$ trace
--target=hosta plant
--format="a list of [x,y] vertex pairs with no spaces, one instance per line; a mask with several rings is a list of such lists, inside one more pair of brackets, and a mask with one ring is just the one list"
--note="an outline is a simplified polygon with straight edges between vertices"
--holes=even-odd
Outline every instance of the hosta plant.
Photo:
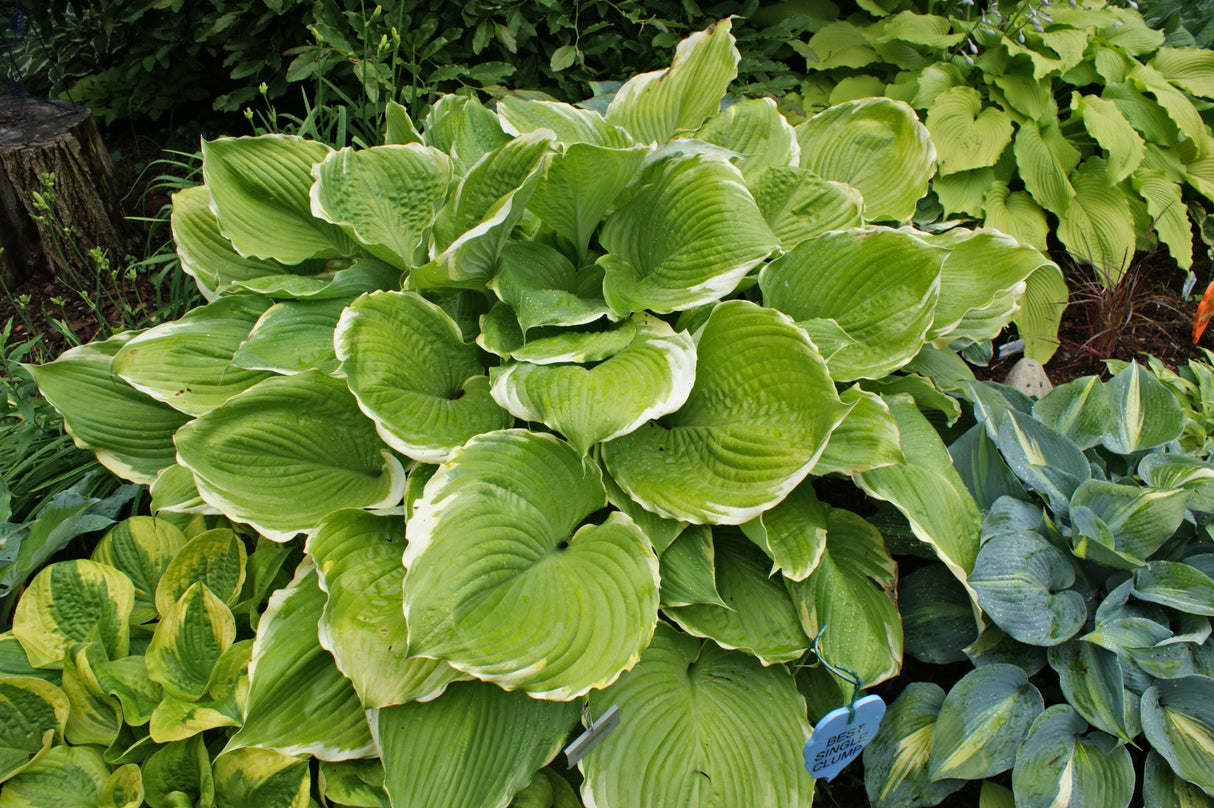
[[[814,717],[844,698],[809,646],[869,688],[900,671],[903,631],[893,596],[898,571],[878,528],[856,511],[866,496],[901,511],[917,539],[966,587],[978,548],[979,512],[917,400],[950,413],[957,406],[935,384],[967,375],[953,348],[982,344],[1014,320],[1035,356],[1047,357],[1064,296],[1060,270],[1035,250],[991,230],[922,234],[908,223],[937,163],[930,136],[907,105],[882,98],[840,106],[793,128],[766,99],[721,104],[739,61],[726,20],[682,43],[671,69],[625,82],[603,114],[532,97],[506,97],[492,110],[465,96],[440,99],[417,126],[394,107],[384,146],[354,151],[276,135],[204,143],[204,185],[175,195],[172,224],[180,258],[210,301],[174,322],[81,347],[31,371],[77,441],[123,478],[150,485],[153,508],[164,518],[224,519],[248,532],[244,545],[222,524],[191,538],[49,568],[23,598],[16,638],[34,671],[145,664],[150,682],[138,712],[105,708],[142,747],[128,756],[77,747],[65,701],[40,682],[30,708],[41,717],[10,784],[70,757],[98,777],[139,758],[145,792],[180,768],[190,804],[306,805],[308,788],[333,804],[423,806],[576,805],[579,797],[551,764],[582,722],[618,706],[621,721],[570,774],[586,806],[803,805],[814,788],[800,755]],[[271,582],[280,566],[289,577],[261,609],[248,575]],[[97,632],[81,621],[99,609]]]
[[[1214,465],[1185,452],[1180,443],[1185,418],[1174,396],[1146,369],[1132,362],[1106,383],[1092,376],[1068,382],[1035,401],[999,385],[969,383],[975,423],[949,447],[958,469],[984,512],[978,551],[965,590],[941,564],[929,564],[904,577],[900,590],[908,652],[927,663],[973,662],[974,669],[946,689],[933,682],[911,683],[891,706],[880,736],[865,753],[867,790],[874,806],[934,805],[969,780],[992,778],[1011,788],[1017,806],[1093,805],[1127,807],[1137,792],[1146,808],[1214,804],[1214,655],[1209,619],[1214,613],[1214,550],[1210,530],[1214,504]],[[981,631],[974,630],[972,594],[981,612]]]

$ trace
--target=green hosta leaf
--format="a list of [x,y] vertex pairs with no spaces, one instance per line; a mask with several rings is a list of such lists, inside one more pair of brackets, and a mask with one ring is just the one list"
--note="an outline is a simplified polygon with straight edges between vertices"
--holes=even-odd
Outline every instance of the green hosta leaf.
[[98,683],[105,692],[117,698],[121,706],[123,719],[129,726],[140,726],[147,724],[156,706],[163,695],[162,687],[148,677],[145,657],[140,654],[102,663],[95,670]]
[[696,382],[686,404],[679,411],[604,444],[603,460],[617,483],[633,498],[659,515],[687,521],[737,524],[749,521],[784,497],[808,474],[832,431],[846,414],[819,354],[800,329],[778,312],[740,300],[719,304],[698,333]]
[[118,701],[107,693],[100,683],[95,669],[105,664],[104,651],[98,643],[73,643],[65,654],[63,670],[62,688],[71,706],[63,737],[72,745],[94,744],[105,748],[114,743],[123,725],[123,711]]
[[211,593],[229,605],[234,605],[240,593],[246,577],[247,553],[243,542],[231,529],[217,528],[197,535],[180,548],[161,574],[154,593],[155,608],[162,615],[167,614],[194,583],[203,583]]
[[0,804],[6,808],[41,808],[48,805],[57,808],[92,808],[97,807],[110,773],[99,750],[88,746],[57,746],[48,751],[4,784],[4,792],[0,799]]
[[977,668],[962,678],[949,692],[940,708],[934,731],[928,767],[931,778],[956,777],[967,779],[985,778],[1012,768],[1017,749],[1032,723],[1043,710],[1043,697],[1021,668],[1010,664],[994,663]]
[[216,758],[213,765],[214,785],[218,804],[232,808],[307,808],[312,803],[309,796],[310,776],[308,761],[266,749],[241,748],[223,753]]
[[1062,315],[1068,299],[1068,288],[1061,270],[1056,264],[1048,263],[1037,268],[1026,280],[1026,291],[1020,302],[1020,312],[1012,319],[1025,342],[1025,357],[1041,362],[1048,362],[1058,348],[1058,333]]
[[767,166],[786,167],[795,166],[800,158],[794,130],[780,113],[773,98],[755,98],[741,101],[728,107],[708,120],[696,133],[696,139],[723,147],[740,155],[736,163],[746,177],[752,176]]
[[[318,643],[317,630],[326,599],[319,586],[315,565],[305,557],[289,586],[274,593],[259,623],[249,668],[249,692],[244,724],[229,741],[225,751],[247,747],[273,749],[287,755],[311,755],[322,760],[339,760],[370,756],[375,750],[364,712],[352,685],[335,666],[333,656]],[[313,708],[316,704],[326,705],[322,712]]]
[[556,249],[537,242],[510,242],[503,248],[497,274],[489,286],[510,308],[524,334],[534,328],[549,326],[571,326],[582,325],[613,315],[602,296],[602,274],[593,270],[578,272],[570,261]]
[[1208,795],[1197,786],[1175,773],[1164,758],[1152,749],[1147,755],[1143,768],[1142,791],[1145,808],[1209,808],[1214,805],[1214,796]]
[[569,781],[549,767],[537,772],[528,786],[518,793],[510,804],[510,808],[581,808],[582,804]]
[[256,322],[245,341],[239,345],[232,358],[232,364],[240,368],[269,371],[289,375],[315,369],[328,373],[335,371],[338,365],[333,346],[333,334],[342,311],[351,299],[336,299],[285,301],[271,306]]
[[512,797],[526,786],[536,772],[555,757],[576,720],[578,707],[571,703],[533,699],[520,692],[506,692],[491,684],[480,682],[453,683],[441,698],[426,703],[413,702],[372,712],[379,748],[387,775],[383,784],[394,808],[506,808]]
[[55,740],[61,739],[69,716],[69,701],[65,694],[53,684],[31,677],[7,676],[0,680],[0,784],[35,762],[51,748]]
[[1007,113],[995,107],[982,108],[982,95],[971,87],[959,86],[948,90],[938,96],[927,113],[926,126],[938,151],[939,169],[942,175],[995,165],[1003,151],[1011,141],[1013,132],[1012,119]]
[[1156,681],[1142,696],[1142,722],[1144,733],[1154,749],[1165,759],[1177,775],[1202,789],[1208,795],[1214,798],[1214,680],[1206,676],[1185,676],[1180,678]]
[[124,574],[108,566],[87,560],[73,560],[54,563],[40,571],[29,584],[13,615],[13,633],[21,643],[32,665],[42,668],[62,668],[65,651],[75,642],[100,641],[110,659],[127,656],[129,644],[129,619],[135,599],[133,583]]
[[795,166],[769,166],[750,179],[751,190],[760,211],[779,241],[782,249],[789,250],[799,243],[832,230],[844,230],[861,226],[862,222],[861,212],[863,201],[857,191],[846,184],[819,179],[808,170]]
[[[503,347],[509,347],[502,355],[524,362],[540,365],[550,365],[562,363],[597,363],[608,359],[627,348],[636,338],[641,318],[633,319],[629,318],[612,324],[596,324],[587,330],[555,328],[544,329],[525,338],[519,333],[517,342],[513,341],[514,334],[509,335],[508,346],[499,338],[503,345],[492,345],[490,339],[484,342],[496,351]],[[502,309],[506,307],[497,306],[484,318],[486,331],[491,327],[487,321],[500,315],[504,323],[506,316]]]
[[1110,531],[1113,543],[1108,545],[1096,536],[1084,534],[1087,538],[1098,541],[1130,563],[1117,563],[1112,559],[1104,559],[1104,563],[1113,563],[1118,566],[1136,565],[1151,556],[1176,530],[1184,518],[1188,493],[1185,489],[1162,490],[1133,485],[1124,485],[1096,480],[1085,481],[1075,492],[1069,505],[1073,509],[1083,507],[1091,511]]
[[982,200],[981,207],[986,227],[1006,233],[1021,242],[1043,252],[1048,248],[1047,240],[1050,230],[1044,212],[1031,195],[1024,191],[1010,191],[1005,183],[996,181],[984,187],[985,195]]
[[662,313],[688,309],[717,300],[732,292],[745,275],[779,246],[736,168],[722,160],[693,156],[665,160],[648,169],[634,193],[606,219],[598,237],[608,253],[597,260],[605,272],[603,291],[608,304],[619,314],[645,310]]
[[1082,117],[1084,126],[1090,136],[1098,142],[1107,156],[1107,180],[1110,185],[1115,185],[1125,179],[1139,167],[1144,155],[1144,143],[1134,128],[1124,117],[1114,102],[1092,95],[1082,96],[1075,92],[1071,107]]
[[1083,595],[1070,589],[1076,580],[1069,558],[1038,534],[1026,530],[990,538],[979,551],[968,582],[977,593],[979,604],[997,625],[1018,641],[1038,646],[1053,646],[1065,641],[1081,629],[1087,616]]
[[42,395],[63,414],[65,428],[78,447],[92,450],[105,467],[122,478],[149,485],[161,469],[174,464],[175,452],[171,441],[172,435],[189,417],[133,389],[110,371],[111,358],[132,336],[121,334],[99,343],[91,343],[70,349],[50,363],[25,366],[38,385]]
[[312,167],[312,175],[316,180],[310,190],[311,214],[339,227],[377,257],[401,269],[407,269],[416,264],[427,230],[445,199],[452,175],[451,161],[446,155],[432,148],[415,143],[408,145],[374,147],[356,151],[348,147],[330,153]]
[[491,393],[497,403],[519,419],[541,422],[565,435],[581,453],[586,454],[593,444],[631,432],[649,420],[664,416],[684,406],[695,379],[695,346],[690,335],[672,329],[658,318],[643,314],[632,317],[637,324],[636,336],[626,348],[591,368],[576,364],[544,365],[525,363],[510,364],[492,375]]
[[806,481],[792,491],[784,500],[740,527],[745,535],[766,552],[773,562],[772,572],[781,571],[786,578],[795,581],[802,581],[818,566],[826,550],[828,505],[818,499],[812,485]]
[[403,564],[410,570],[403,586],[411,652],[448,660],[455,668],[511,689],[521,688],[540,698],[568,700],[614,680],[620,672],[632,666],[652,634],[658,602],[658,563],[647,539],[627,516],[615,512],[601,524],[582,524],[586,517],[607,505],[599,471],[567,444],[550,435],[514,430],[478,436],[456,451],[427,484],[423,498],[416,503]]
[[1160,241],[1166,245],[1170,254],[1181,269],[1189,269],[1192,265],[1193,234],[1186,208],[1181,198],[1181,186],[1173,181],[1161,170],[1140,167],[1133,176],[1134,188],[1146,203],[1148,212],[1152,218],[1152,225]]
[[60,671],[35,668],[30,663],[27,655],[20,643],[10,630],[0,634],[0,679],[12,677],[21,677],[38,678],[58,686],[61,680]]
[[505,95],[497,100],[496,108],[500,122],[512,135],[525,134],[541,129],[547,129],[555,132],[557,141],[567,144],[581,143],[620,149],[633,145],[633,140],[623,129],[608,123],[600,113],[561,102],[527,98],[516,95]]
[[215,789],[210,759],[200,735],[187,740],[169,743],[157,748],[141,766],[146,801],[151,808],[181,808],[185,806],[213,806],[215,802]]
[[214,665],[220,656],[235,640],[236,633],[235,620],[228,606],[202,583],[194,583],[163,616],[157,627],[146,653],[149,677],[163,685],[169,695],[184,699],[198,699],[206,691]]
[[710,642],[701,642],[661,625],[637,666],[608,689],[590,695],[591,714],[599,715],[611,705],[619,705],[622,723],[578,764],[584,773],[583,799],[588,806],[683,806],[802,805],[811,801],[813,785],[799,753],[810,733],[803,700],[784,667],[765,668],[745,654],[724,650]]
[[385,104],[385,130],[384,143],[390,145],[404,145],[421,142],[421,137],[414,125],[406,107],[390,99]]
[[1129,73],[1131,82],[1138,88],[1153,96],[1155,100],[1166,112],[1190,143],[1181,142],[1181,147],[1189,150],[1199,157],[1206,155],[1208,148],[1208,135],[1204,122],[1192,101],[1153,67],[1136,63]]
[[632,518],[649,539],[658,555],[665,551],[683,530],[689,525],[685,522],[664,518],[644,508],[624,492],[609,474],[603,474],[603,480],[610,504]]
[[878,732],[863,753],[866,793],[875,808],[916,808],[921,805],[938,803],[963,785],[965,780],[947,778],[933,781],[928,775],[927,766],[932,747],[933,730],[946,694],[941,688],[931,682],[910,682],[888,709],[881,722],[882,731]]
[[1171,83],[1190,93],[1207,98],[1214,98],[1214,55],[1209,49],[1182,47],[1183,48],[1161,47],[1149,64]]
[[932,180],[932,190],[943,209],[945,216],[952,217],[960,213],[977,217],[983,214],[985,196],[1006,183],[997,179],[995,170],[991,168],[981,168],[942,176],[938,175]]
[[802,655],[808,645],[808,639],[802,630],[794,604],[779,577],[770,577],[770,560],[759,548],[735,531],[718,529],[713,534],[716,563],[716,584],[724,604],[702,603],[677,607],[664,607],[663,611],[685,631],[693,636],[710,638],[724,648],[743,650],[766,665],[791,661]]
[[881,396],[854,387],[843,392],[840,397],[843,403],[851,407],[844,419],[832,433],[831,438],[815,467],[815,472],[823,476],[833,472],[849,476],[873,469],[897,465],[905,463],[897,422]]
[[503,131],[500,120],[473,96],[444,95],[427,112],[423,128],[425,144],[452,155],[456,175],[465,175],[480,158],[509,141],[510,137]]
[[320,644],[332,653],[339,669],[351,680],[363,706],[367,709],[434,697],[459,674],[442,661],[409,656],[401,586],[406,572],[400,561],[404,543],[404,523],[400,516],[378,516],[359,510],[342,510],[327,517],[307,540],[307,552],[317,561],[320,587],[328,595],[319,627]]
[[893,597],[897,566],[886,549],[880,532],[857,514],[838,508],[827,511],[826,550],[819,564],[803,582],[787,584],[806,635],[820,638],[815,648],[821,657],[854,673],[866,688],[898,674],[902,661],[902,626]]
[[453,450],[475,435],[511,426],[512,417],[489,396],[489,383],[475,345],[465,343],[457,325],[443,310],[414,293],[378,292],[362,296],[344,312],[334,337],[338,359],[361,409],[374,420],[377,432],[390,445],[413,459],[427,463],[442,462]]
[[147,516],[135,516],[123,521],[106,533],[93,551],[91,560],[117,569],[127,575],[134,585],[135,600],[130,619],[133,624],[145,623],[158,616],[154,598],[160,578],[175,556],[187,543],[182,532],[165,520]]
[[837,67],[864,67],[876,61],[878,57],[865,30],[845,20],[835,20],[820,28],[810,39],[805,53],[807,64],[815,70],[826,70]]
[[369,255],[363,255],[353,260],[347,268],[307,275],[278,274],[232,282],[235,288],[257,295],[265,296],[277,301],[312,300],[349,300],[364,292],[399,288],[401,280],[400,270]]
[[696,130],[706,118],[717,112],[720,101],[736,74],[740,57],[731,32],[731,20],[727,18],[679,42],[670,68],[634,76],[619,89],[607,109],[606,120],[625,129],[640,142],[664,143],[678,133]]
[[322,762],[319,767],[318,785],[321,795],[332,804],[362,808],[391,808],[387,795],[383,788],[385,773],[382,762],[377,758],[334,762]]
[[1130,743],[1141,732],[1138,697],[1124,688],[1124,668],[1117,654],[1087,641],[1075,640],[1051,648],[1048,655],[1049,664],[1058,673],[1060,685],[1067,702],[1092,725]]
[[1208,199],[1214,200],[1214,154],[1210,154],[1202,158],[1194,161],[1187,166],[1186,181]]
[[1134,596],[1141,600],[1164,605],[1188,614],[1214,616],[1214,579],[1197,568],[1188,564],[1174,561],[1158,560],[1148,562],[1134,573]]
[[1115,284],[1121,277],[1134,255],[1136,230],[1127,192],[1120,187],[1111,185],[1105,162],[1099,158],[1088,158],[1070,177],[1076,194],[1060,219],[1058,236],[1073,256],[1094,266],[1105,285]]
[[765,304],[786,313],[805,328],[826,359],[833,379],[844,381],[860,378],[881,378],[910,361],[920,350],[934,317],[940,292],[941,267],[949,253],[907,234],[885,229],[832,232],[803,242],[762,269],[759,277]]
[[266,537],[283,542],[296,533],[311,529],[324,515],[344,507],[388,507],[400,502],[405,478],[400,464],[388,451],[342,382],[311,370],[299,375],[267,379],[179,430],[175,438],[180,462],[192,471],[202,497],[234,520],[248,522]]
[[270,134],[257,137],[224,138],[202,143],[204,183],[210,191],[212,207],[220,229],[241,256],[275,260],[285,264],[298,264],[311,258],[329,258],[351,253],[352,244],[338,227],[314,217],[310,208],[309,191],[313,183],[312,167],[333,151],[322,143],[288,135]]
[[1032,121],[1021,124],[1015,137],[1014,152],[1018,168],[1026,188],[1039,205],[1061,217],[1066,214],[1076,193],[1068,176],[1078,163],[1078,155],[1064,142],[1060,146],[1054,128],[1043,129]]
[[1068,704],[1052,705],[1036,718],[1017,755],[1012,779],[1017,805],[1026,808],[1050,808],[1065,800],[1066,805],[1090,805],[1111,808],[1128,808],[1134,792],[1135,770],[1128,750],[1113,737],[1097,730],[1083,734],[1089,727]]
[[665,548],[660,557],[660,600],[663,607],[687,606],[694,604],[712,604],[728,609],[718,590],[715,569],[715,548],[711,528],[704,525],[694,525],[683,531]]
[[[926,195],[929,180],[936,170],[936,153],[927,130],[919,121],[909,104],[885,98],[868,98],[834,106],[814,116],[797,127],[801,165],[823,179],[847,183],[859,191],[864,201],[863,216],[868,221],[884,220],[908,221],[914,213],[917,201]],[[886,166],[897,165],[899,169],[892,177]]]

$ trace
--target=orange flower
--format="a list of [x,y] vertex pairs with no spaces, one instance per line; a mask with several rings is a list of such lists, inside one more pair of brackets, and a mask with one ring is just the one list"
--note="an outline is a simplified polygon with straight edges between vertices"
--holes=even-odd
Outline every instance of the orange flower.
[[1198,307],[1193,326],[1192,337],[1193,344],[1197,344],[1209,321],[1214,313],[1214,282],[1211,282],[1204,293]]

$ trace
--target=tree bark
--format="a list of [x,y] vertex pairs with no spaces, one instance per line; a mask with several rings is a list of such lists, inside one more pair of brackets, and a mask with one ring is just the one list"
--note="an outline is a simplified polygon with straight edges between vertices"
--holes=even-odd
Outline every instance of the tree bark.
[[123,215],[120,194],[113,165],[89,109],[35,98],[0,98],[0,250],[0,278],[9,288],[29,277],[44,271],[64,279],[93,276],[86,253],[96,247],[104,248],[116,267],[131,245],[132,229]]

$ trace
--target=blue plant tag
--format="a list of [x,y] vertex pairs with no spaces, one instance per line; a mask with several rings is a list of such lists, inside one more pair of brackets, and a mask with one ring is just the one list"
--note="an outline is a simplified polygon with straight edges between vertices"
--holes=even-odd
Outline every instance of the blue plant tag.
[[876,733],[886,708],[884,701],[878,695],[867,695],[853,703],[850,707],[840,707],[825,715],[817,724],[810,739],[804,747],[804,758],[806,767],[815,779],[824,777],[829,781],[860,754]]

